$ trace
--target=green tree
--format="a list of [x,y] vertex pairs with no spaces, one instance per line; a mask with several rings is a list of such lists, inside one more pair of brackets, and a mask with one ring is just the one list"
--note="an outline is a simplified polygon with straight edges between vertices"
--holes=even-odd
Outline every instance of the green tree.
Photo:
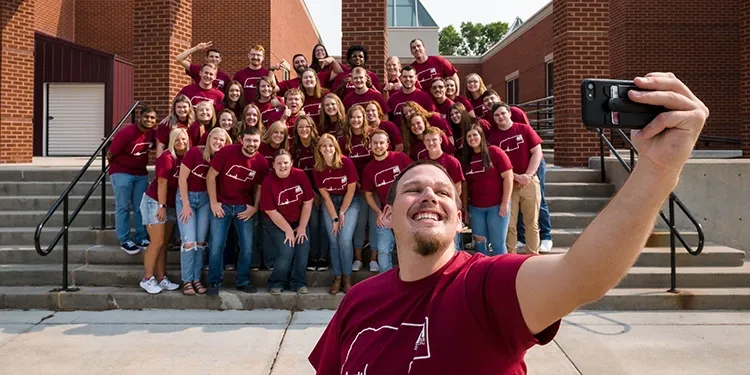
[[454,26],[450,25],[440,30],[439,35],[439,50],[442,55],[482,55],[494,44],[500,40],[506,33],[509,26],[504,22],[499,21],[487,24],[468,22],[462,22],[459,28],[460,33],[456,30]]
[[440,30],[439,35],[439,54],[446,56],[457,55],[462,45],[463,41],[462,37],[458,32],[453,26],[454,25],[450,25]]

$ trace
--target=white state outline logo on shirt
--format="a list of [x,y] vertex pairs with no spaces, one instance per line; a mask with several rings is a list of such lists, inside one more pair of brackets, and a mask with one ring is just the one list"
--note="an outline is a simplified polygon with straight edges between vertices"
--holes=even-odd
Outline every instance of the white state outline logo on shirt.
[[402,110],[401,110],[406,103],[407,102],[401,102],[395,106],[395,109],[393,110],[394,116],[399,116],[402,114]]
[[304,171],[307,171],[312,170],[312,166],[309,166],[301,167],[303,163],[302,162],[303,160],[310,159],[314,159],[314,156],[304,156],[306,157],[302,157],[297,161],[297,165]]
[[[420,71],[417,75],[417,80],[421,81],[420,82],[420,83],[426,81],[431,80],[439,76],[437,72],[436,68],[432,67],[425,70]],[[426,78],[422,78],[424,73],[430,74],[430,76]]]
[[[429,336],[429,318],[425,317],[424,323],[419,324],[402,322],[399,327],[385,325],[378,328],[366,328],[360,331],[355,337],[350,346],[345,359],[340,370],[343,370],[356,343],[360,336],[368,332],[373,332],[376,334],[383,330],[396,331],[402,329],[407,330],[403,327],[421,327],[414,343],[414,352],[418,351],[423,346],[426,353],[422,355],[415,355],[409,363],[407,374],[409,374],[415,361],[427,359],[431,358],[431,354]],[[369,363],[365,363],[363,371],[358,371],[356,374],[366,375]],[[348,371],[343,374],[350,375]],[[362,351],[366,354],[366,349]]]
[[[512,136],[500,141],[498,146],[502,149],[507,153],[513,151],[518,150],[521,144],[525,143],[523,136],[520,134]],[[504,146],[502,145],[507,142],[511,144]]]
[[[376,173],[373,178],[375,181],[375,187],[381,187],[393,183],[398,175],[399,175],[401,171],[400,166],[397,165],[384,169]],[[378,182],[379,176],[385,172],[389,172],[390,176],[384,177],[382,182]]]
[[[238,181],[245,182],[249,180],[254,180],[256,175],[256,171],[240,165],[234,165],[224,174],[227,176]],[[234,171],[234,173],[231,172]]]
[[[352,145],[352,147],[349,158],[354,159],[363,158],[371,156],[371,150],[367,149],[362,143],[358,144]],[[360,153],[363,151],[354,151],[359,149],[363,149],[367,152],[365,153]]]
[[133,147],[131,151],[131,155],[136,156],[140,156],[146,154],[150,151],[152,144],[151,142],[141,142],[133,145]]
[[[257,83],[260,79],[262,77],[249,77],[248,79],[247,77],[243,83],[243,87],[246,88],[253,88],[253,89],[257,88]],[[248,82],[248,81],[250,81],[249,85]]]
[[[209,102],[213,105],[215,103],[213,99],[210,99],[203,96],[197,95],[195,95],[190,99],[193,106],[195,107],[202,102],[207,101],[205,102]],[[193,102],[197,99],[201,100],[196,103],[197,102]]]
[[422,160],[422,156],[424,152],[428,152],[428,150],[426,148],[422,150],[417,153],[417,160]]
[[196,165],[191,171],[191,174],[197,177],[205,180],[207,176],[207,174],[209,170],[209,165],[205,164],[198,164],[200,165]]
[[[316,116],[320,114],[320,111],[321,103],[316,103],[314,104],[309,104],[302,107],[302,111],[304,111],[307,115],[312,116]],[[313,110],[309,110],[308,108],[313,108]]]
[[[347,182],[348,180],[346,175],[342,176],[334,177],[328,177],[322,180],[321,184],[322,184],[324,188],[328,191],[342,191],[346,189]],[[340,185],[340,187],[332,187],[333,185],[332,184],[330,188],[326,183],[329,181],[335,182],[338,181]]]
[[[468,171],[464,174],[468,175],[466,176],[481,173],[485,172],[485,168],[483,163],[481,159],[471,161],[470,164]],[[479,163],[481,167],[481,170],[474,170],[473,166],[475,163]]]
[[[299,201],[299,198],[303,193],[301,185],[297,185],[283,190],[278,194],[277,206],[281,206],[286,205]],[[282,198],[287,198],[283,203]]]

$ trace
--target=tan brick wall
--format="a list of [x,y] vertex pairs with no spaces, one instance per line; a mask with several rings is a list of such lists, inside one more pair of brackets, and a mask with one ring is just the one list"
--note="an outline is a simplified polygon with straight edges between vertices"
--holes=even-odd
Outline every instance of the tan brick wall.
[[37,2],[35,9],[35,30],[63,39],[73,42],[75,41],[75,33],[76,29],[75,20],[75,12],[76,0],[45,0]]
[[270,59],[271,63],[277,63],[284,58],[290,65],[291,77],[295,77],[296,73],[293,71],[292,58],[295,54],[300,53],[304,54],[310,63],[311,53],[313,48],[319,41],[313,25],[307,15],[302,0],[288,0],[284,1],[273,1],[271,9],[271,54]]
[[33,143],[33,101],[34,63],[33,56],[36,0],[2,0],[0,4],[0,157],[0,163],[25,163],[32,161]]
[[[76,43],[95,49],[118,55],[129,61],[133,59],[133,27],[134,23],[133,16],[133,0],[106,0],[106,6],[103,6],[103,0],[75,0],[75,29]],[[148,14],[142,14],[143,17],[152,17]]]
[[[740,5],[738,21],[739,21],[740,78],[739,96],[740,122],[740,130],[743,141],[742,150],[743,148],[743,157],[747,158],[750,157],[750,2],[744,0]],[[713,117],[713,109],[711,114]]]
[[366,66],[380,77],[384,76],[388,48],[387,27],[387,2],[383,0],[342,0],[342,60],[345,59],[346,50],[352,45],[359,44],[364,45],[368,50],[369,59]]

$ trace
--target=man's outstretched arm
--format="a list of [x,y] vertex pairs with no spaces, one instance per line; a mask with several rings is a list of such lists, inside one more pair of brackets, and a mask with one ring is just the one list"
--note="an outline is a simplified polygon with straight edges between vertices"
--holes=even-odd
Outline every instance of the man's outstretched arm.
[[679,175],[693,148],[708,115],[708,108],[694,96],[687,87],[670,73],[653,73],[634,81],[641,88],[655,91],[631,94],[630,98],[636,102],[665,106],[670,112],[662,113],[644,129],[633,133],[633,141],[639,151],[639,160],[631,175],[617,194],[584,231],[567,253],[563,255],[532,257],[521,266],[516,281],[518,299],[525,322],[532,333],[536,334],[582,305],[597,300],[618,284],[635,262],[652,231],[656,216],[671,191],[677,186]]

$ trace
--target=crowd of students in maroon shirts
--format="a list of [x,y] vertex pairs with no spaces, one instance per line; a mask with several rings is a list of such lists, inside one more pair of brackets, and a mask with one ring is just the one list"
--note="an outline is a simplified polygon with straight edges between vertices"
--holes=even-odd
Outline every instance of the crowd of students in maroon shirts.
[[[268,291],[276,296],[286,289],[307,294],[306,271],[333,269],[334,280],[329,293],[347,292],[352,285],[351,274],[367,265],[373,273],[392,269],[393,232],[382,223],[382,210],[389,187],[400,172],[415,160],[433,159],[446,168],[463,199],[465,225],[472,230],[473,243],[463,244],[461,233],[456,236],[456,248],[470,248],[486,254],[501,254],[521,248],[530,253],[550,252],[549,214],[544,217],[543,183],[544,165],[540,138],[530,126],[523,110],[508,105],[474,73],[465,76],[463,96],[457,70],[443,57],[426,55],[423,42],[417,38],[410,45],[415,61],[403,66],[397,57],[387,59],[384,81],[367,69],[367,48],[355,44],[347,50],[345,64],[329,56],[323,44],[314,46],[310,62],[302,53],[294,56],[292,65],[298,77],[278,83],[274,73],[281,65],[262,66],[265,49],[254,45],[248,54],[250,65],[231,76],[219,69],[222,54],[209,43],[200,43],[175,57],[195,83],[185,86],[173,100],[169,113],[157,126],[155,110],[143,107],[140,121],[117,132],[109,150],[109,172],[115,193],[118,234],[123,251],[133,255],[145,250],[142,288],[152,294],[181,288],[166,277],[166,252],[172,243],[180,245],[182,293],[217,295],[223,286],[224,270],[236,270],[235,288],[248,293],[256,292],[249,271],[264,268],[269,270]],[[156,147],[155,178],[150,184],[146,181],[149,148]],[[186,58],[198,51],[206,51],[204,64],[191,64]],[[135,232],[131,233],[129,207],[135,208]],[[201,275],[207,260],[208,285],[203,286]],[[370,259],[362,258],[369,241]]]

